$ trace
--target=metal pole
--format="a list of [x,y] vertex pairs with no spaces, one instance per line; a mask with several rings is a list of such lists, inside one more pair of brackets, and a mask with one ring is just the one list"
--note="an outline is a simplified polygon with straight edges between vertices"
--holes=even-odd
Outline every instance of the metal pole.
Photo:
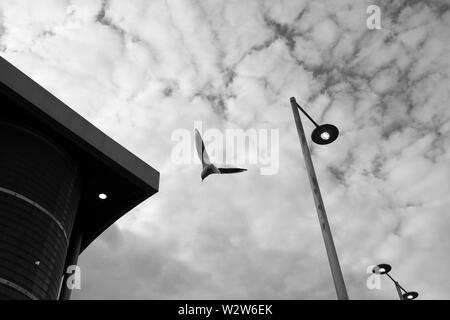
[[396,289],[399,296],[400,300],[405,300],[402,293],[401,288],[401,286],[397,283],[399,282],[395,282]]
[[341,270],[338,258],[333,240],[321,194],[311,158],[310,152],[308,147],[300,117],[295,101],[295,99],[291,98],[291,105],[302,149],[306,167],[317,211],[323,237],[329,262],[334,283],[338,299],[341,300],[348,300],[348,297],[345,284]]
[[69,276],[66,271],[68,266],[73,265],[77,265],[78,258],[81,247],[82,239],[82,233],[75,231],[73,235],[72,234],[72,239],[69,246],[65,265],[64,267],[64,271],[61,290],[59,296],[59,300],[70,300],[72,289],[68,288],[67,281]]
[[405,298],[403,296],[402,289],[406,294],[406,290],[394,279],[388,274],[390,273],[386,273],[387,276],[394,282],[397,292],[399,296],[400,300],[405,300]]

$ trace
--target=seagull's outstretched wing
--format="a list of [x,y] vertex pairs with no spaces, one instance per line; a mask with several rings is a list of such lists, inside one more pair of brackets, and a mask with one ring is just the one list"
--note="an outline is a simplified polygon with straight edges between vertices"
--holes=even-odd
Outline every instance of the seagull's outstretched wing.
[[218,168],[221,174],[228,174],[237,173],[245,171],[247,171],[247,169],[241,168]]
[[204,167],[207,165],[211,164],[202,139],[198,130],[196,128],[195,130],[195,134],[196,148],[203,167]]

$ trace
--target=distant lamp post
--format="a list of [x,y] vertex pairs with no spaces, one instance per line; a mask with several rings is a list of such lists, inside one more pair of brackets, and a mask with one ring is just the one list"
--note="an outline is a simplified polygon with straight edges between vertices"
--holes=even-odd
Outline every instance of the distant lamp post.
[[419,294],[417,292],[411,291],[407,291],[394,279],[390,276],[389,272],[391,271],[392,267],[388,264],[379,264],[372,269],[372,272],[376,274],[386,274],[394,283],[400,300],[413,300],[417,298]]
[[311,135],[312,140],[317,144],[324,145],[329,144],[336,140],[339,134],[338,130],[334,125],[328,124],[318,125],[296,101],[293,96],[290,101],[302,149],[304,159],[314,199],[324,241],[336,292],[339,300],[348,300],[348,297],[345,284],[339,262],[324,206],[317,179],[314,169],[309,149],[298,110],[301,110],[304,115],[316,126]]

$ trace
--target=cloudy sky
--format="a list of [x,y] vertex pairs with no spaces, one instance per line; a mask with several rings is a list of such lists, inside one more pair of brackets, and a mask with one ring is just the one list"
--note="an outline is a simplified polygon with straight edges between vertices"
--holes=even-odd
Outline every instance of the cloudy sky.
[[[321,233],[288,98],[294,95],[319,123],[334,123],[342,133],[336,142],[327,146],[310,145],[350,299],[396,299],[394,285],[382,278],[380,291],[366,288],[367,266],[384,262],[393,265],[392,275],[407,289],[418,291],[423,299],[450,299],[450,182],[450,1],[276,0],[223,1],[219,0],[138,0],[122,1],[0,0],[0,55],[161,173],[160,192],[115,223],[81,255],[82,289],[73,293],[73,299],[336,299]],[[240,175],[212,176],[201,183],[199,163],[177,164],[172,158],[174,130],[185,129],[193,135],[194,121],[202,121],[203,129],[235,128],[279,131],[279,171],[273,175],[261,175],[260,164],[247,166],[249,171]],[[381,8],[381,29],[368,30],[366,8],[373,3]],[[305,131],[310,132],[314,127],[305,119]]]

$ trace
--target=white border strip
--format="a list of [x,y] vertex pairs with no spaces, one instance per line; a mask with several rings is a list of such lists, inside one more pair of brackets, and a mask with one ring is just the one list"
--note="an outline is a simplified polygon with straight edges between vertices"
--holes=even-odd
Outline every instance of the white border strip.
[[16,284],[6,279],[0,277],[0,284],[3,284],[18,291],[23,294],[29,298],[33,300],[39,300],[38,298],[27,290]]
[[64,228],[60,222],[47,210],[41,206],[37,203],[26,197],[20,194],[5,188],[0,187],[0,192],[2,192],[16,197],[28,203],[37,208],[48,216],[56,223],[63,233],[66,240],[66,243],[69,243],[68,237]]

